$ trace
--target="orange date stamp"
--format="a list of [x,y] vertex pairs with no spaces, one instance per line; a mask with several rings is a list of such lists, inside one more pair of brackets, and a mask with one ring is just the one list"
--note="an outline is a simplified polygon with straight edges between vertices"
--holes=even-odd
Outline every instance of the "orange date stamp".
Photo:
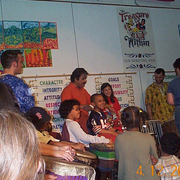
[[[155,170],[154,171],[154,166],[152,164],[151,169],[151,174],[153,177],[155,172],[159,177],[164,176],[166,176],[166,174],[162,174],[161,172],[163,171],[164,167],[162,165],[158,165],[157,167],[158,171],[157,174]],[[180,166],[174,165],[171,166],[172,171],[171,176],[176,176],[180,176]],[[136,174],[139,174],[140,176],[144,176],[142,165],[140,165],[136,172]],[[177,174],[178,171],[178,175]]]

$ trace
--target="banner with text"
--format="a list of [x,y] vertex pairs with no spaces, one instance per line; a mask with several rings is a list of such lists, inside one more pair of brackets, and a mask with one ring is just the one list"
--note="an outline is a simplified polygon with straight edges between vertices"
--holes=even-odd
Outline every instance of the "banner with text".
[[47,109],[52,116],[53,118],[51,122],[52,126],[53,132],[60,132],[62,131],[62,127],[64,123],[64,119],[61,118],[58,111],[60,106],[61,100],[60,96],[63,89],[69,84],[70,80],[66,78],[58,78],[54,77],[53,79],[51,78],[39,78],[35,80],[29,81],[30,86],[33,88],[35,93],[34,93],[36,101],[36,105],[44,108]]
[[152,69],[156,68],[156,60],[154,44],[153,30],[152,29],[150,11],[146,9],[121,8],[118,7],[117,10],[118,18],[119,30],[121,45],[123,57],[124,70],[143,70]]

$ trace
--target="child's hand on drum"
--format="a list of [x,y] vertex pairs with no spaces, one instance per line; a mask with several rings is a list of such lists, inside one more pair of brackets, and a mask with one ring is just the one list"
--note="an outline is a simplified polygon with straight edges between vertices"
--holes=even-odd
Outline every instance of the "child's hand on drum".
[[74,155],[75,153],[73,149],[73,151],[71,150],[68,150],[64,151],[59,151],[57,152],[57,156],[55,157],[60,157],[68,161],[73,161],[74,159]]
[[74,149],[75,149],[85,152],[85,145],[82,143],[77,143],[74,145]]
[[109,144],[113,144],[113,140],[111,139],[109,139]]

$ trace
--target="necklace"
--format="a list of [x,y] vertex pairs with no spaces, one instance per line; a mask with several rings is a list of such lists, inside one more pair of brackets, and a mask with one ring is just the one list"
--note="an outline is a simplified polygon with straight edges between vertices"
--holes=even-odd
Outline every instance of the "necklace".
[[166,95],[165,94],[165,90],[164,85],[161,89],[159,86],[159,89],[161,93],[162,96]]

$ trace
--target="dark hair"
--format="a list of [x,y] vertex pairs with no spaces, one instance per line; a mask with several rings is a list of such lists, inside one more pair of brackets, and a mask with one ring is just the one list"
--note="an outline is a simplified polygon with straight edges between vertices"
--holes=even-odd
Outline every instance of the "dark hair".
[[66,100],[62,102],[59,109],[59,113],[61,116],[61,117],[66,119],[71,111],[72,111],[74,105],[76,105],[80,106],[80,102],[78,100],[74,99],[69,99],[71,100]]
[[99,96],[103,96],[100,94],[96,94],[98,93],[91,95],[90,99],[91,101],[92,104],[94,102],[96,97]]
[[140,19],[143,20],[145,22],[147,21],[144,19]]
[[110,98],[111,102],[115,103],[113,102],[115,102],[114,97],[115,99],[114,93],[112,87],[109,83],[103,83],[101,86],[101,95],[103,96],[106,103],[107,104],[109,104],[109,102],[106,95],[102,92],[106,87],[110,87],[112,94],[111,92]]
[[6,51],[2,53],[1,58],[1,63],[4,69],[6,68],[10,68],[12,64],[14,61],[17,62],[18,62],[18,54],[22,54],[23,53],[19,50],[6,50]]
[[164,152],[168,154],[172,155],[176,154],[180,147],[180,139],[178,135],[172,132],[173,133],[169,133],[163,134],[160,140],[161,147]]
[[176,68],[180,69],[180,58],[178,58],[178,60],[177,58],[173,64],[173,66],[176,70]]
[[[49,114],[46,110],[47,109],[45,109],[41,107],[31,107],[33,108],[29,109],[27,113],[25,113],[25,115],[29,121],[33,123],[33,124],[36,128],[38,131],[42,131],[41,130],[45,124],[51,120],[51,116]],[[43,117],[39,118],[37,114],[38,113]]]
[[71,77],[71,82],[74,82],[76,78],[78,81],[79,79],[79,77],[83,74],[89,75],[88,74],[88,72],[83,68],[77,68],[72,72]]
[[0,82],[0,110],[3,109],[7,109],[15,111],[18,111],[19,109],[19,105],[12,90],[9,86],[4,83]]
[[164,76],[165,74],[165,73],[164,69],[160,68],[157,68],[155,71],[156,74],[161,74],[161,72]]
[[124,126],[128,129],[127,130],[131,129],[135,127],[139,127],[141,123],[141,121],[145,121],[145,114],[143,110],[137,107],[133,106],[128,106],[130,107],[125,108],[122,113],[121,115],[121,119],[123,126]]

